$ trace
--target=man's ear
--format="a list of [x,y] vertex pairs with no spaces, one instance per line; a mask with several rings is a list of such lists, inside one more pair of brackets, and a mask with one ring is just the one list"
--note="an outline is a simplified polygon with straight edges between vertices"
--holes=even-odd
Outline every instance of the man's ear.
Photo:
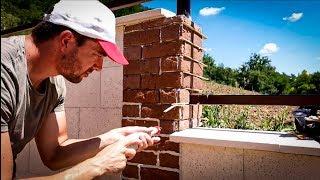
[[66,31],[62,31],[59,36],[59,40],[60,50],[64,53],[69,50],[67,49],[70,48],[72,46],[74,46],[75,41],[75,37],[71,31],[69,30],[64,30]]

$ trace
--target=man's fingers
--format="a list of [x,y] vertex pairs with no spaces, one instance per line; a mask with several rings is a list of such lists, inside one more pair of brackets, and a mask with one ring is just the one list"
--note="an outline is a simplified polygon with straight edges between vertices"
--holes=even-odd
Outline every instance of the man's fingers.
[[154,143],[152,137],[148,135],[146,135],[147,145],[149,146],[153,146]]
[[161,138],[160,140],[160,137],[152,137],[153,142],[156,143],[160,142]]
[[135,126],[131,126],[129,127],[125,127],[123,128],[125,133],[124,133],[126,136],[134,133],[143,132],[148,134],[152,136],[153,136],[160,133],[160,127],[156,126],[157,127],[151,127]]
[[125,155],[125,157],[128,159],[126,160],[130,160],[133,159],[136,154],[136,150],[133,148],[126,148]]
[[143,145],[139,147],[139,151],[141,151],[146,148],[148,147],[147,137],[145,136],[143,135],[145,134],[141,134],[139,137],[142,142]]
[[135,134],[131,134],[133,135],[126,136],[123,142],[125,147],[132,147],[137,146],[135,147],[142,146],[143,146],[142,142],[139,138],[138,136],[132,136]]
[[140,132],[142,133],[136,133],[126,136],[123,142],[125,147],[129,148],[130,147],[135,147],[135,149],[140,151],[147,148],[149,146],[151,146],[160,141],[160,138],[158,137],[151,137],[150,135]]
[[151,133],[152,130],[148,129],[150,128],[139,126],[132,126],[128,127],[124,127],[125,131],[125,135],[129,135],[134,133],[141,132]]

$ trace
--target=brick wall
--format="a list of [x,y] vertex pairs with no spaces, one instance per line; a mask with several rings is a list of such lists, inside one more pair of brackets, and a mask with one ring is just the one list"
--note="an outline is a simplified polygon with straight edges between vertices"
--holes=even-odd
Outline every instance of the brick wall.
[[[197,105],[189,105],[189,96],[192,92],[202,90],[202,85],[203,65],[201,62],[203,55],[202,42],[203,36],[200,28],[184,16],[177,16],[170,18],[162,18],[146,21],[125,27],[124,32],[124,40],[123,42],[125,55],[129,61],[129,65],[125,66],[123,70],[124,79],[123,80],[123,113],[122,126],[162,126],[161,142],[157,145],[137,154],[134,159],[130,160],[126,168],[122,174],[123,179],[179,179],[180,175],[180,145],[176,143],[168,141],[168,138],[171,133],[198,125],[201,114],[201,106]],[[174,104],[177,105],[168,112],[163,112]]]

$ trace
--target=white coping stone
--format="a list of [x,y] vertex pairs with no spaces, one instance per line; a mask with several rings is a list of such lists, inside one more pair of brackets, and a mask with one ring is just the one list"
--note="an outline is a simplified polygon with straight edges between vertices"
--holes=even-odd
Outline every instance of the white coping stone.
[[119,17],[116,18],[116,26],[119,26],[136,24],[143,21],[160,18],[161,17],[172,17],[176,15],[176,14],[168,10],[160,8],[156,9],[141,12],[128,15]]
[[278,132],[258,131],[246,130],[224,129],[212,128],[191,128],[193,129],[188,129],[178,132],[173,133],[169,137],[171,141],[179,143],[201,144],[205,145],[218,146],[238,148],[260,150],[272,151],[285,153],[302,154],[320,156],[320,143],[313,140],[300,140],[296,137],[290,133]]

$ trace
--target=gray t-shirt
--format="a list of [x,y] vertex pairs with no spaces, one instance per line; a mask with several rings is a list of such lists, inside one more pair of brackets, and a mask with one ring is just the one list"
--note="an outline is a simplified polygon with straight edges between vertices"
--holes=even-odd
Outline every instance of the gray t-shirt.
[[42,123],[51,112],[64,111],[64,102],[66,91],[64,80],[65,79],[61,76],[50,77],[43,81],[41,87],[43,87],[40,92],[33,87],[28,75],[26,55],[25,52],[25,36],[14,36],[7,38],[1,38],[1,132],[9,132],[12,150],[14,159],[17,155],[17,154],[22,151],[26,144],[35,137]]

